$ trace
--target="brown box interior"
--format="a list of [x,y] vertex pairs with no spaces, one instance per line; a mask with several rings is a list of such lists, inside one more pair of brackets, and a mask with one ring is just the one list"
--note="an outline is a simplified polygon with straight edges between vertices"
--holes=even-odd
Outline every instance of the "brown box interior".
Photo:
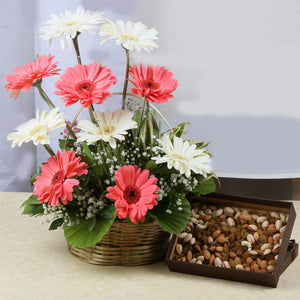
[[289,215],[289,217],[278,256],[277,264],[273,273],[269,274],[254,272],[250,271],[224,268],[211,265],[199,264],[194,264],[187,262],[172,260],[177,240],[177,236],[173,235],[167,254],[166,261],[169,268],[172,271],[205,276],[220,278],[274,287],[276,287],[280,276],[290,263],[294,260],[298,253],[298,245],[293,241],[290,242],[290,237],[295,219],[296,215],[294,207],[292,202],[267,200],[261,199],[241,197],[217,194],[211,194],[203,197],[190,197],[191,202],[199,201],[213,204],[230,205],[248,208],[253,208],[263,210],[281,212]]

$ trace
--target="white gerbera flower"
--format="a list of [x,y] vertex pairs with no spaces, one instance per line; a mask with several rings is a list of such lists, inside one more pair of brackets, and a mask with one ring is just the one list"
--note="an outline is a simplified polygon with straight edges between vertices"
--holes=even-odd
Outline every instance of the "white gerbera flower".
[[65,124],[65,118],[63,113],[59,112],[59,108],[55,108],[50,111],[42,111],[40,114],[38,109],[35,118],[30,120],[26,122],[21,124],[16,128],[14,132],[10,133],[7,137],[7,140],[12,141],[12,147],[21,146],[23,142],[27,142],[32,141],[35,145],[42,144],[50,144],[50,139],[49,132],[64,126]]
[[124,135],[127,135],[127,130],[132,129],[137,127],[136,122],[132,119],[133,115],[129,110],[124,110],[120,109],[112,113],[110,111],[106,111],[105,113],[98,111],[94,113],[97,123],[96,125],[90,121],[86,120],[79,121],[77,128],[84,130],[78,133],[78,142],[86,141],[88,143],[92,143],[101,140],[108,142],[113,149],[116,148],[116,139],[121,141],[125,139]]
[[158,33],[155,28],[148,29],[145,25],[140,22],[133,23],[129,21],[125,24],[122,20],[117,20],[115,24],[112,21],[108,20],[105,24],[101,26],[99,33],[102,36],[108,36],[99,44],[101,44],[108,40],[112,39],[116,39],[116,44],[121,45],[125,48],[129,50],[135,50],[138,52],[144,50],[148,52],[153,49],[159,46],[153,41],[159,38],[155,37]]
[[105,17],[103,12],[99,12],[95,11],[87,10],[80,6],[75,12],[68,10],[63,13],[58,14],[60,15],[51,14],[52,19],[46,21],[40,29],[41,36],[39,37],[45,40],[49,40],[51,46],[54,38],[59,37],[61,46],[64,50],[64,39],[66,39],[67,44],[69,48],[71,48],[72,42],[78,32],[80,33],[84,32],[95,33],[99,26],[105,23]]
[[212,171],[210,165],[209,166],[210,160],[209,156],[204,149],[197,149],[195,144],[190,145],[189,141],[185,141],[181,138],[174,136],[172,143],[168,135],[164,135],[164,137],[161,150],[166,154],[163,156],[157,156],[152,158],[152,160],[156,161],[156,164],[167,163],[167,167],[170,169],[174,167],[174,168],[180,172],[180,174],[184,174],[188,179],[191,175],[191,171],[197,174],[201,174],[205,177]]

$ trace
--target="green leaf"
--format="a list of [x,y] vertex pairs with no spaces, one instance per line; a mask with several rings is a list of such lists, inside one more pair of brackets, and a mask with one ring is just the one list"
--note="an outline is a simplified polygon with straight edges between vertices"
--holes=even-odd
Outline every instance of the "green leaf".
[[88,224],[86,220],[81,220],[80,223],[73,226],[65,226],[63,227],[65,238],[69,245],[80,248],[88,247],[94,245],[101,240],[104,235],[108,232],[111,226],[114,221],[114,218],[110,219],[103,219],[97,220],[97,224],[91,232],[88,228]]
[[91,231],[94,229],[97,223],[97,221],[96,217],[93,217],[87,220],[87,222],[88,230]]
[[94,158],[90,149],[86,142],[83,142],[82,144],[83,150],[90,160],[93,161],[94,159]]
[[204,195],[214,192],[216,189],[216,185],[213,177],[210,178],[204,181],[200,182],[200,183],[192,192],[193,194],[197,196]]
[[115,207],[113,206],[107,205],[109,206],[105,206],[102,210],[99,211],[99,215],[104,218],[108,219],[115,218]]
[[59,219],[55,219],[50,225],[49,230],[54,230],[58,228],[63,225],[64,221],[64,218],[57,218]]
[[156,163],[152,160],[150,160],[146,163],[145,168],[146,169],[147,169],[151,171],[156,169],[157,167]]
[[[170,198],[165,198],[159,202],[157,206],[150,212],[151,216],[155,219],[161,228],[165,231],[172,233],[179,234],[185,227],[191,215],[191,209],[189,201],[181,194],[177,194]],[[180,206],[176,203],[180,200],[182,204]],[[177,209],[181,206],[182,210]],[[172,213],[168,213],[169,210]]]
[[102,177],[105,169],[105,166],[104,165],[100,165],[99,164],[92,166],[92,169],[94,174],[97,179]]
[[187,122],[184,122],[186,123],[180,123],[173,128],[173,133],[171,133],[170,138],[173,138],[174,135],[178,137],[182,137],[182,136],[185,132],[185,127],[191,123]]
[[36,216],[43,215],[44,211],[42,203],[39,202],[36,195],[32,195],[25,201],[24,201],[22,205],[20,206],[24,208],[22,214],[26,214],[32,216]]
[[37,174],[33,176],[32,177],[29,182],[32,183],[34,183],[36,181],[36,177],[39,175]]

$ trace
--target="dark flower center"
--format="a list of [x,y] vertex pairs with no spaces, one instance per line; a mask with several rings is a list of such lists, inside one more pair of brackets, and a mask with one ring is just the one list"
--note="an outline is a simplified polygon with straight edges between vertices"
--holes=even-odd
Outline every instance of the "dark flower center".
[[127,186],[124,191],[123,194],[124,199],[130,204],[138,202],[140,199],[140,195],[141,197],[140,191],[137,187],[133,186]]
[[142,87],[146,88],[147,89],[155,89],[159,88],[160,84],[152,80],[143,80],[141,83]]
[[64,177],[64,171],[62,170],[60,170],[56,172],[52,178],[51,184],[53,185],[58,183],[62,183],[63,182],[65,178]]
[[76,89],[81,92],[88,92],[93,90],[94,88],[94,83],[90,81],[84,81],[80,82],[77,86]]

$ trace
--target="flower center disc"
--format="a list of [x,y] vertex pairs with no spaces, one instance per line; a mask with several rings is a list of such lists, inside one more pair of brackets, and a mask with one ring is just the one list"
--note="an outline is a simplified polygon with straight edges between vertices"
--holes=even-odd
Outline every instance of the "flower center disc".
[[124,199],[130,204],[138,202],[140,198],[140,193],[139,189],[138,189],[134,186],[127,186],[124,191],[123,194]]
[[187,160],[187,158],[179,154],[175,154],[177,153],[173,154],[172,153],[172,157],[176,159],[185,160]]
[[53,185],[58,183],[62,183],[64,179],[64,171],[62,170],[60,170],[56,172],[53,177],[52,180],[51,184],[53,184]]
[[141,84],[144,88],[149,89],[155,89],[159,88],[160,84],[152,80],[144,80],[144,82],[143,80]]
[[81,82],[77,85],[76,90],[80,92],[89,92],[93,90],[94,88],[94,83],[90,81],[83,81]]
[[106,135],[111,134],[115,129],[115,127],[111,126],[105,126],[101,128],[100,129],[100,133]]

